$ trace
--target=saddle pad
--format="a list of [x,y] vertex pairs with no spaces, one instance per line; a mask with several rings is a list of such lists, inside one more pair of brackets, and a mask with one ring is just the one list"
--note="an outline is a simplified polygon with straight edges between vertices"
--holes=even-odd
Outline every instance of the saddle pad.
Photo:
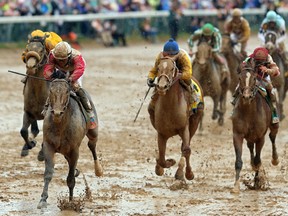
[[204,105],[204,98],[200,90],[200,88],[197,83],[192,80],[193,88],[195,90],[196,96],[196,100],[194,100],[192,104],[190,106],[192,111],[195,113],[197,109],[199,103],[203,103]]

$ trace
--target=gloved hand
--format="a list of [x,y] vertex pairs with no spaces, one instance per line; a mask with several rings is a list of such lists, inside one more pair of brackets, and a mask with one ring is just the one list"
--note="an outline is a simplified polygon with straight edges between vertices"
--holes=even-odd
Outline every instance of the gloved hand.
[[154,87],[155,86],[154,81],[154,79],[148,78],[147,81],[147,85],[150,87]]

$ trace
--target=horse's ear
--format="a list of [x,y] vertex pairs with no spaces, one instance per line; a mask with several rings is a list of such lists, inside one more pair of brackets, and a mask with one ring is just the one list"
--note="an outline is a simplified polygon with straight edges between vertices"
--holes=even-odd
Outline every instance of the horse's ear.
[[32,38],[31,34],[28,34],[28,43],[30,43]]

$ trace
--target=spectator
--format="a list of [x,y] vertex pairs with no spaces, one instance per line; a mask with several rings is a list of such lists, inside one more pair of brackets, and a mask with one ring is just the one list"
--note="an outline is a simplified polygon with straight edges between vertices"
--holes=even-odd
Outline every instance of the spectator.
[[152,43],[156,43],[157,37],[156,39],[157,35],[157,29],[151,26],[151,19],[149,18],[145,18],[140,27],[141,34],[144,38],[145,40],[150,42]]
[[116,46],[120,44],[120,40],[122,42],[122,46],[126,46],[127,44],[125,34],[123,29],[120,29],[116,22],[116,20],[110,20],[111,28],[111,33],[113,40],[115,46],[116,44]]
[[179,30],[180,20],[182,15],[181,2],[178,0],[172,0],[171,7],[169,13],[168,21],[170,33],[170,37],[174,39],[175,40],[177,40]]

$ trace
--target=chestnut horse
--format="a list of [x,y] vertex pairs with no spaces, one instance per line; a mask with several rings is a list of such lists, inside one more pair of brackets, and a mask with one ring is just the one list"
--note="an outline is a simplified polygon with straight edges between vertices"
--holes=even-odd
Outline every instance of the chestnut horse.
[[[241,68],[239,76],[239,85],[240,95],[235,107],[232,115],[233,135],[233,141],[236,157],[235,167],[236,175],[235,183],[232,192],[236,193],[240,193],[240,172],[242,168],[243,161],[242,160],[242,151],[243,141],[246,140],[250,153],[250,159],[251,165],[255,173],[255,187],[257,190],[257,179],[261,165],[261,151],[265,141],[265,136],[269,128],[270,130],[269,137],[272,143],[272,164],[276,166],[279,162],[275,142],[276,136],[278,132],[279,124],[280,123],[272,124],[272,111],[265,97],[260,94],[266,93],[257,84],[257,76],[253,69],[246,66]],[[256,151],[254,155],[254,147]]]
[[236,49],[234,44],[230,37],[230,34],[223,34],[222,37],[222,43],[221,52],[225,57],[227,61],[228,66],[230,73],[231,80],[229,89],[232,94],[233,94],[235,90],[238,83],[238,80],[237,69],[242,60],[240,52]]
[[[21,156],[28,156],[29,150],[36,146],[36,142],[35,138],[38,134],[39,130],[37,121],[45,119],[41,113],[44,107],[48,94],[50,83],[46,81],[27,77],[23,92],[24,98],[24,110],[22,127],[20,133],[23,138],[25,142],[21,152]],[[29,38],[29,41],[27,45],[26,62],[26,74],[42,78],[44,79],[43,72],[43,67],[47,60],[47,55],[44,43],[46,38],[37,39]],[[29,134],[28,130],[31,125],[31,132],[33,136],[29,138]]]
[[212,119],[214,120],[218,119],[218,124],[223,126],[224,122],[224,115],[226,111],[226,102],[227,92],[229,88],[230,82],[230,76],[222,80],[221,79],[220,70],[219,66],[215,62],[212,57],[212,47],[205,41],[201,41],[198,45],[196,55],[193,61],[193,75],[199,82],[202,87],[204,92],[204,96],[210,96],[212,99],[214,104],[213,106]]
[[[42,208],[47,206],[48,191],[48,187],[53,175],[55,162],[54,161],[55,153],[62,153],[69,164],[69,170],[67,178],[67,185],[69,189],[69,200],[73,200],[73,191],[75,184],[75,174],[79,153],[79,147],[85,135],[89,138],[88,145],[94,160],[94,167],[96,176],[102,176],[102,167],[96,155],[96,145],[98,137],[98,126],[94,129],[88,129],[84,114],[77,101],[72,97],[70,97],[70,84],[64,79],[56,79],[52,81],[49,95],[50,105],[44,119],[43,126],[43,150],[45,161],[44,186],[40,201],[37,208]],[[98,125],[96,110],[90,98],[91,105],[93,106],[93,110],[96,117],[96,121]]]
[[274,61],[277,65],[278,66],[280,71],[280,75],[276,77],[271,77],[272,82],[273,86],[277,89],[278,97],[279,112],[280,116],[280,120],[283,120],[285,116],[283,113],[283,104],[285,97],[285,90],[286,92],[285,85],[285,68],[283,60],[280,54],[279,53],[279,49],[277,49],[277,39],[278,37],[276,32],[271,31],[267,31],[264,36],[265,40],[265,48],[268,50]]
[[[179,166],[174,178],[182,180],[184,179],[184,173],[183,169],[185,165],[185,159],[186,161],[186,169],[185,176],[187,180],[192,180],[194,177],[190,164],[190,155],[191,153],[190,142],[198,127],[198,125],[203,114],[204,104],[198,104],[196,111],[192,115],[191,112],[189,100],[190,97],[188,91],[184,89],[180,83],[179,79],[181,75],[176,65],[175,59],[177,56],[173,57],[162,57],[158,66],[158,75],[155,93],[159,95],[155,103],[155,112],[150,114],[151,123],[156,130],[158,135],[158,148],[159,152],[155,169],[156,174],[160,176],[164,174],[164,168],[169,168],[177,162],[173,159],[165,159],[166,147],[168,139],[176,135],[180,136],[182,141],[181,150],[182,154],[179,162]],[[199,84],[199,86],[202,96],[202,90]],[[197,81],[193,78],[196,83]]]

